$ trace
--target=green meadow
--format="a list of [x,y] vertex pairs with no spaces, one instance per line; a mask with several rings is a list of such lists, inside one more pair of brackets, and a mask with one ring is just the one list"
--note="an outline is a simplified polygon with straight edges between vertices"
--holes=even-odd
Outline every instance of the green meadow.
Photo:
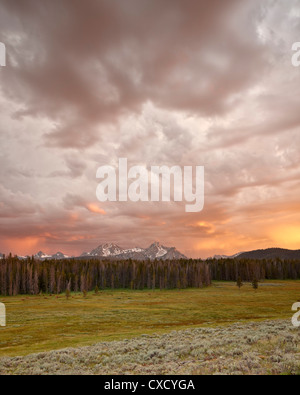
[[127,290],[101,291],[97,295],[89,292],[85,298],[82,294],[72,294],[68,300],[65,295],[51,296],[47,295],[33,296],[0,297],[0,301],[6,305],[7,313],[7,327],[0,329],[0,357],[7,356],[18,356],[70,347],[78,347],[90,345],[100,342],[128,339],[144,334],[158,334],[178,330],[208,326],[212,327],[239,322],[259,321],[283,319],[291,319],[293,314],[291,310],[293,304],[300,300],[300,281],[272,281],[261,283],[258,290],[254,291],[250,284],[246,284],[240,291],[234,283],[222,283],[214,282],[210,288],[162,291],[131,291]]

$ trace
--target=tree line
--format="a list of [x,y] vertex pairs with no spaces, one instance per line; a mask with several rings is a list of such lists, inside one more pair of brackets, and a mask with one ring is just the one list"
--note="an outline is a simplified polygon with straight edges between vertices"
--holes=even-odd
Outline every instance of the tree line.
[[21,294],[27,294],[36,295],[41,293],[50,294],[58,294],[66,292],[87,292],[97,289],[130,289],[134,290],[151,289],[174,289],[198,288],[211,285],[211,278],[208,264],[204,262],[195,260],[163,261],[159,260],[153,261],[105,261],[93,259],[87,260],[55,260],[39,261],[33,258],[23,260],[10,256],[0,260],[0,295],[11,296]]
[[224,259],[218,260],[214,259],[206,261],[210,267],[210,272],[212,280],[219,281],[237,281],[240,279],[246,282],[251,282],[255,279],[259,281],[268,280],[295,280],[300,279],[300,261],[294,260],[283,260],[278,258],[278,259],[259,260],[247,259]]
[[293,280],[300,279],[300,261],[273,259],[267,260],[235,259],[211,260],[203,261],[199,260],[145,261],[135,261],[131,260],[117,261],[90,259],[79,259],[38,261],[34,257],[21,260],[11,255],[0,260],[0,295],[7,296],[22,294],[36,295],[41,293],[48,294],[58,294],[66,292],[87,292],[97,289],[129,289],[133,290],[152,289],[175,289],[198,288],[210,285],[213,280],[218,281],[252,282],[267,280]]

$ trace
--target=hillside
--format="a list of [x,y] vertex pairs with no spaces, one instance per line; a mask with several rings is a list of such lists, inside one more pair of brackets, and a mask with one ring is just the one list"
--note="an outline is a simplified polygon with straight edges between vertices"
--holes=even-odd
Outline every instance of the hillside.
[[274,259],[279,258],[283,260],[300,260],[300,250],[292,250],[276,248],[269,248],[271,249],[260,250],[256,250],[243,253],[238,256],[238,259],[252,259],[257,260],[270,259]]

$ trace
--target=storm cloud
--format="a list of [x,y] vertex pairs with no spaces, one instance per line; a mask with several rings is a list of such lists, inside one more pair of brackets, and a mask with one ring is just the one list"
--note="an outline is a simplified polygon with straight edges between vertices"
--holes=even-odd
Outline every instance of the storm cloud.
[[[72,255],[90,249],[103,242],[112,241],[125,247],[146,246],[154,240],[173,245],[187,255],[195,257],[275,246],[297,248],[300,242],[298,199],[299,194],[300,162],[298,150],[300,131],[299,101],[300,69],[291,66],[292,44],[300,40],[300,6],[297,0],[278,1],[274,0],[209,0],[127,0],[123,1],[91,0],[12,1],[0,0],[0,39],[7,47],[7,67],[0,67],[0,252],[28,254],[39,248],[51,253],[59,250]],[[153,203],[99,203],[96,199],[96,170],[100,165],[116,165],[119,157],[126,157],[131,165],[204,165],[206,170],[205,210],[198,214],[186,214],[180,204]]]

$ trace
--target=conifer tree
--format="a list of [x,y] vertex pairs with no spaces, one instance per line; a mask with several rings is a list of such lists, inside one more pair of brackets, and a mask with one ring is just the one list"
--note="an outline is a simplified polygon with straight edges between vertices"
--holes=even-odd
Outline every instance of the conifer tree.
[[240,291],[243,286],[244,285],[240,276],[239,275],[237,282],[237,286],[239,289]]
[[257,291],[257,290],[259,286],[258,281],[255,277],[252,282],[252,286],[255,291]]

